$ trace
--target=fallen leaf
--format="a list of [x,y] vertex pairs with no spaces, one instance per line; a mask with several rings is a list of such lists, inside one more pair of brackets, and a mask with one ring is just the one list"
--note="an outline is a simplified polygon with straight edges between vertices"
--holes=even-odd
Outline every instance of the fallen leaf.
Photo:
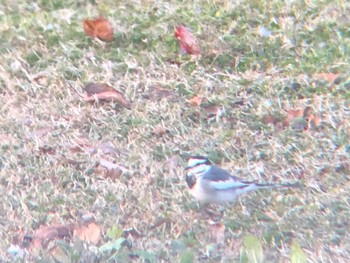
[[194,96],[188,100],[189,104],[193,106],[198,107],[200,106],[204,98],[204,97],[200,95],[195,95],[197,96]]
[[155,135],[159,136],[163,136],[164,135],[168,132],[169,132],[166,128],[161,125],[159,126],[158,126],[154,128],[152,133]]
[[287,113],[287,120],[290,121],[295,118],[302,117],[303,117],[304,113],[304,110],[303,109],[299,109],[295,110],[291,109],[292,110],[288,110]]
[[219,105],[214,105],[208,104],[210,105],[205,105],[201,107],[206,113],[208,118],[210,119],[217,118],[221,117],[224,112],[223,107]]
[[267,115],[262,118],[262,122],[265,124],[273,124],[276,128],[281,129],[289,127],[296,130],[305,131],[309,130],[310,125],[314,128],[318,127],[320,123],[320,118],[314,112],[314,108],[308,106],[303,109],[292,109],[286,110],[287,115],[283,118],[278,117],[271,115]]
[[191,32],[185,27],[181,25],[177,27],[174,34],[177,39],[178,39],[180,46],[181,52],[185,52],[185,53],[193,55],[197,55],[200,54],[200,50],[196,40],[193,36]]
[[83,25],[84,30],[85,34],[92,38],[96,37],[103,41],[104,41],[108,42],[113,40],[113,29],[110,22],[105,18],[101,16],[100,17],[93,19],[89,20],[89,19],[84,20]]
[[311,125],[315,128],[317,128],[320,124],[321,120],[319,116],[315,116],[313,115],[312,119],[310,121]]
[[101,231],[100,227],[96,224],[92,222],[91,223],[82,225],[74,230],[74,236],[78,237],[81,240],[86,242],[91,243],[95,245],[100,241],[101,235]]
[[50,241],[54,240],[68,238],[69,240],[72,236],[75,225],[73,224],[69,224],[67,225],[61,225],[41,226],[31,237],[31,247],[35,248],[39,248],[41,247],[46,248],[48,245]]
[[271,124],[276,125],[279,121],[280,123],[280,119],[275,116],[271,115],[267,115],[262,118],[262,122],[265,124]]
[[130,172],[130,170],[121,165],[119,165],[104,159],[100,159],[99,162],[99,164],[103,167],[107,169],[118,169],[122,171],[123,172]]
[[112,87],[106,84],[102,83],[89,83],[85,86],[84,90],[86,91],[87,95],[88,96],[83,97],[84,100],[88,102],[93,102],[97,100],[108,101],[112,101],[120,103],[123,106],[129,109],[131,108],[131,107],[130,103],[126,100],[122,93],[116,90]]
[[319,80],[325,80],[329,83],[331,83],[335,81],[339,76],[339,74],[331,73],[316,73],[318,74],[314,74],[313,77]]
[[106,92],[112,92],[116,90],[112,87],[106,84],[102,83],[88,83],[85,87],[84,89],[88,96],[92,96],[92,95],[101,93]]
[[95,167],[94,172],[96,174],[101,176],[105,178],[111,178],[112,180],[116,180],[120,178],[120,177],[124,172],[128,172],[130,171],[126,168],[120,165],[116,164],[104,159],[100,159],[99,164],[99,165]]

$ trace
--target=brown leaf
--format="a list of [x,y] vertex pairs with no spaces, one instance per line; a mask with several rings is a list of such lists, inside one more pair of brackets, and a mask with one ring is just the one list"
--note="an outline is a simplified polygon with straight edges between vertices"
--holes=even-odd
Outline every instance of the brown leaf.
[[190,31],[185,27],[181,25],[177,27],[174,34],[176,38],[179,42],[181,51],[186,53],[189,54],[197,55],[200,54],[200,50],[196,40]]
[[262,122],[265,124],[272,124],[278,129],[283,129],[289,127],[293,129],[302,131],[306,131],[310,128],[310,124],[314,127],[318,127],[318,126],[320,122],[320,118],[315,114],[314,115],[314,110],[312,107],[308,106],[303,109],[295,109],[297,110],[292,109],[286,110],[287,116],[282,119],[276,117],[272,115],[267,115],[263,117]]
[[188,100],[189,104],[193,106],[198,107],[200,106],[204,98],[204,97],[200,95],[195,95],[197,96],[194,96]]
[[276,125],[279,121],[280,123],[280,119],[279,119],[275,116],[271,115],[267,115],[262,118],[262,122],[265,124],[271,124]]
[[319,80],[325,80],[329,83],[331,83],[335,81],[339,76],[339,74],[331,73],[318,73],[313,75],[314,77],[315,78]]
[[32,236],[32,242],[31,246],[35,248],[39,248],[41,247],[46,248],[50,241],[54,240],[68,238],[69,240],[72,236],[75,225],[73,224],[69,224],[67,225],[61,225],[41,226]]
[[[100,161],[99,167],[98,165],[95,169],[95,174],[100,175],[105,178],[109,178],[113,180],[116,180],[120,178],[120,177],[123,173],[123,171],[127,170],[127,169],[121,166],[106,160],[102,159]],[[123,169],[123,170],[121,169],[122,167]]]
[[218,105],[207,105],[200,107],[207,113],[209,118],[211,118],[220,117],[223,113],[224,112],[222,106]]
[[131,172],[128,169],[120,165],[116,164],[104,159],[100,159],[99,162],[99,166],[95,168],[95,173],[102,175],[103,177],[110,178],[114,180],[119,179],[122,174],[127,172]]
[[169,132],[166,128],[160,125],[161,126],[158,126],[154,128],[152,133],[155,135],[160,136],[162,136]]
[[317,128],[320,124],[321,120],[319,116],[313,116],[311,120],[310,119],[311,125],[315,128]]
[[288,115],[285,121],[286,124],[291,126],[293,129],[306,131],[309,130],[310,126],[309,124],[311,124],[314,128],[318,127],[320,122],[320,118],[314,113],[314,109],[312,107],[308,106],[303,109],[292,110],[288,110],[287,113]]
[[303,117],[304,113],[304,110],[303,109],[299,109],[295,110],[291,109],[292,110],[288,110],[287,113],[287,120],[289,120],[289,121],[295,118],[302,117]]
[[96,224],[92,222],[91,223],[85,224],[79,227],[74,230],[74,236],[78,237],[81,240],[86,242],[91,243],[95,245],[100,241],[101,235],[101,231],[100,227]]
[[130,103],[126,100],[122,93],[116,90],[112,87],[106,84],[100,83],[88,83],[84,88],[87,94],[83,99],[88,102],[93,102],[97,100],[108,101],[112,101],[120,103],[123,106],[129,109],[131,108],[131,107]]
[[113,41],[113,29],[110,22],[106,19],[104,17],[100,16],[100,17],[93,19],[89,20],[89,19],[84,20],[83,25],[84,31],[88,36],[93,38],[96,37],[103,41],[109,42],[108,41]]

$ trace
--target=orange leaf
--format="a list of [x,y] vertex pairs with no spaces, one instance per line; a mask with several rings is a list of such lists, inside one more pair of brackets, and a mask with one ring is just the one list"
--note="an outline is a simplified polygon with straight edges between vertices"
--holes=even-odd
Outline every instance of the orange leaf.
[[83,99],[88,102],[96,101],[97,100],[114,101],[119,103],[130,110],[131,106],[130,103],[126,100],[123,94],[106,84],[94,83],[88,83],[84,88],[87,94]]
[[317,73],[319,74],[314,74],[314,77],[317,79],[321,80],[325,80],[330,83],[331,83],[339,77],[339,74],[329,73]]
[[288,116],[287,114],[287,120],[289,121],[295,118],[302,117],[303,117],[304,111],[303,109],[299,109],[295,110],[292,109],[290,110],[287,111]]
[[92,222],[86,225],[83,225],[78,228],[74,230],[74,236],[78,237],[80,240],[85,241],[89,243],[91,243],[95,245],[98,243],[101,237],[101,231],[100,227],[96,224]]
[[310,121],[311,123],[314,127],[318,127],[320,124],[320,120],[321,122],[320,117],[317,116],[313,116],[312,120],[311,118]]
[[193,97],[188,100],[188,101],[192,106],[199,107],[202,102],[204,98],[204,97],[200,95],[197,95]]
[[72,236],[74,228],[74,224],[69,224],[67,225],[60,225],[42,226],[33,234],[32,239],[33,240],[32,247],[37,248],[43,247],[47,247],[48,243],[53,240],[66,238],[70,238]]
[[196,40],[193,36],[191,32],[185,27],[181,25],[177,27],[174,34],[177,39],[178,39],[180,46],[181,51],[186,53],[189,54],[197,55],[200,54],[200,50]]
[[106,19],[104,17],[100,16],[100,17],[94,19],[88,20],[89,19],[84,20],[83,24],[84,32],[90,37],[96,37],[103,41],[109,42],[108,41],[113,41],[113,29],[110,22]]

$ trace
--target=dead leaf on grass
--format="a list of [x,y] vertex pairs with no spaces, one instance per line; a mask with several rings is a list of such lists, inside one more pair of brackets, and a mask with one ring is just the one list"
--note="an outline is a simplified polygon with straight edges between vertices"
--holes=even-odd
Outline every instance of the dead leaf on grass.
[[262,118],[262,122],[267,125],[267,124],[271,124],[276,125],[280,122],[281,122],[280,118],[277,117],[272,115],[266,115]]
[[51,241],[61,239],[70,239],[72,236],[75,225],[73,224],[62,225],[64,224],[60,225],[42,226],[31,236],[31,248],[37,249],[40,248],[46,248]]
[[74,230],[74,236],[79,238],[81,240],[95,245],[100,241],[101,237],[101,228],[96,224],[92,222],[87,224],[82,225]]
[[178,39],[180,46],[180,51],[191,55],[198,55],[200,54],[200,50],[196,40],[192,34],[187,28],[182,25],[181,25],[177,27],[174,34],[176,38],[177,39]]
[[333,83],[339,76],[339,74],[331,73],[316,73],[318,74],[314,74],[313,77],[318,80],[324,80],[328,82],[329,83]]
[[122,174],[125,173],[130,172],[129,169],[126,168],[121,165],[119,165],[104,159],[100,159],[99,161],[99,165],[95,168],[95,172],[96,174],[100,174],[101,176],[106,178],[110,178],[114,180],[119,179]]
[[[224,111],[223,107],[220,105],[216,105],[209,102],[208,101],[204,96],[200,95],[196,95],[189,99],[188,98],[188,102],[191,106],[195,107],[200,108],[200,113],[203,114],[206,119],[210,120],[217,119],[222,116],[222,115]],[[199,116],[201,114],[195,113],[195,115]]]
[[201,107],[207,114],[208,119],[218,118],[221,117],[224,112],[224,110],[222,106],[218,105],[214,105],[210,104],[211,105],[205,105]]
[[265,124],[272,124],[279,129],[283,129],[289,127],[296,130],[302,131],[306,131],[310,129],[310,125],[313,128],[317,128],[320,123],[320,117],[315,114],[313,108],[308,106],[303,109],[292,109],[286,110],[287,116],[283,117],[283,118],[271,115],[267,115],[262,118],[262,122]]
[[192,106],[199,107],[201,104],[204,98],[205,97],[200,95],[196,95],[194,96],[188,100],[189,104]]
[[104,41],[108,42],[113,40],[113,29],[111,23],[105,18],[101,16],[100,17],[93,19],[87,19],[83,21],[83,26],[85,34],[90,37],[94,38],[96,37],[103,41]]
[[85,87],[84,89],[87,94],[87,96],[83,97],[84,100],[88,102],[95,102],[96,100],[107,101],[112,101],[117,102],[123,106],[129,109],[131,108],[131,107],[130,103],[126,100],[123,94],[116,90],[112,87],[106,84],[102,83],[88,83]]
[[164,135],[170,131],[161,125],[158,125],[160,126],[155,127],[152,132],[155,135],[160,137]]

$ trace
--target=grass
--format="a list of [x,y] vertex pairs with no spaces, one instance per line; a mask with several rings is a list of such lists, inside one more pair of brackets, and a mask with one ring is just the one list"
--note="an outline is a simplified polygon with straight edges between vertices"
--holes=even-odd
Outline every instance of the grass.
[[[79,1],[43,0],[34,3],[19,0],[0,3],[0,30],[2,38],[0,46],[0,140],[0,188],[3,200],[0,206],[0,260],[11,263],[14,259],[7,251],[12,245],[21,244],[25,234],[34,234],[41,225],[77,223],[90,214],[102,229],[103,237],[97,245],[84,245],[78,242],[59,240],[55,243],[63,252],[56,254],[44,249],[38,252],[27,249],[25,260],[32,262],[126,262],[130,261],[161,262],[254,262],[250,256],[253,252],[259,255],[256,262],[289,262],[295,253],[305,253],[308,262],[346,262],[350,256],[348,228],[349,209],[349,153],[350,149],[349,72],[350,31],[348,25],[350,6],[346,1],[308,1],[240,1],[232,4],[227,1],[146,1],[125,3],[121,1]],[[219,238],[215,226],[209,223],[199,206],[187,192],[182,170],[187,156],[193,154],[207,155],[218,164],[245,178],[279,182],[302,181],[304,188],[273,192],[263,191],[246,196],[227,208],[221,222],[224,226],[224,238]],[[321,119],[319,127],[303,132],[287,127],[282,129],[262,121],[265,115],[286,116],[285,110],[303,108],[310,105]],[[84,85],[90,81],[108,83],[124,94],[132,104],[131,110],[122,108],[115,103],[99,103],[92,105],[83,101],[70,86],[82,93]],[[115,28],[115,39],[109,43],[102,43],[84,36],[82,20],[100,14],[108,18]],[[179,23],[190,28],[200,44],[202,56],[197,58],[181,55],[173,31]],[[192,106],[186,101],[196,95],[204,96],[207,104],[221,105],[225,111],[219,118],[209,119],[205,109]],[[114,177],[99,165],[102,159],[124,166],[127,171]],[[337,81],[329,82],[319,77],[321,73],[339,73]],[[168,61],[182,62],[178,66]],[[270,32],[266,37],[260,32]]]

